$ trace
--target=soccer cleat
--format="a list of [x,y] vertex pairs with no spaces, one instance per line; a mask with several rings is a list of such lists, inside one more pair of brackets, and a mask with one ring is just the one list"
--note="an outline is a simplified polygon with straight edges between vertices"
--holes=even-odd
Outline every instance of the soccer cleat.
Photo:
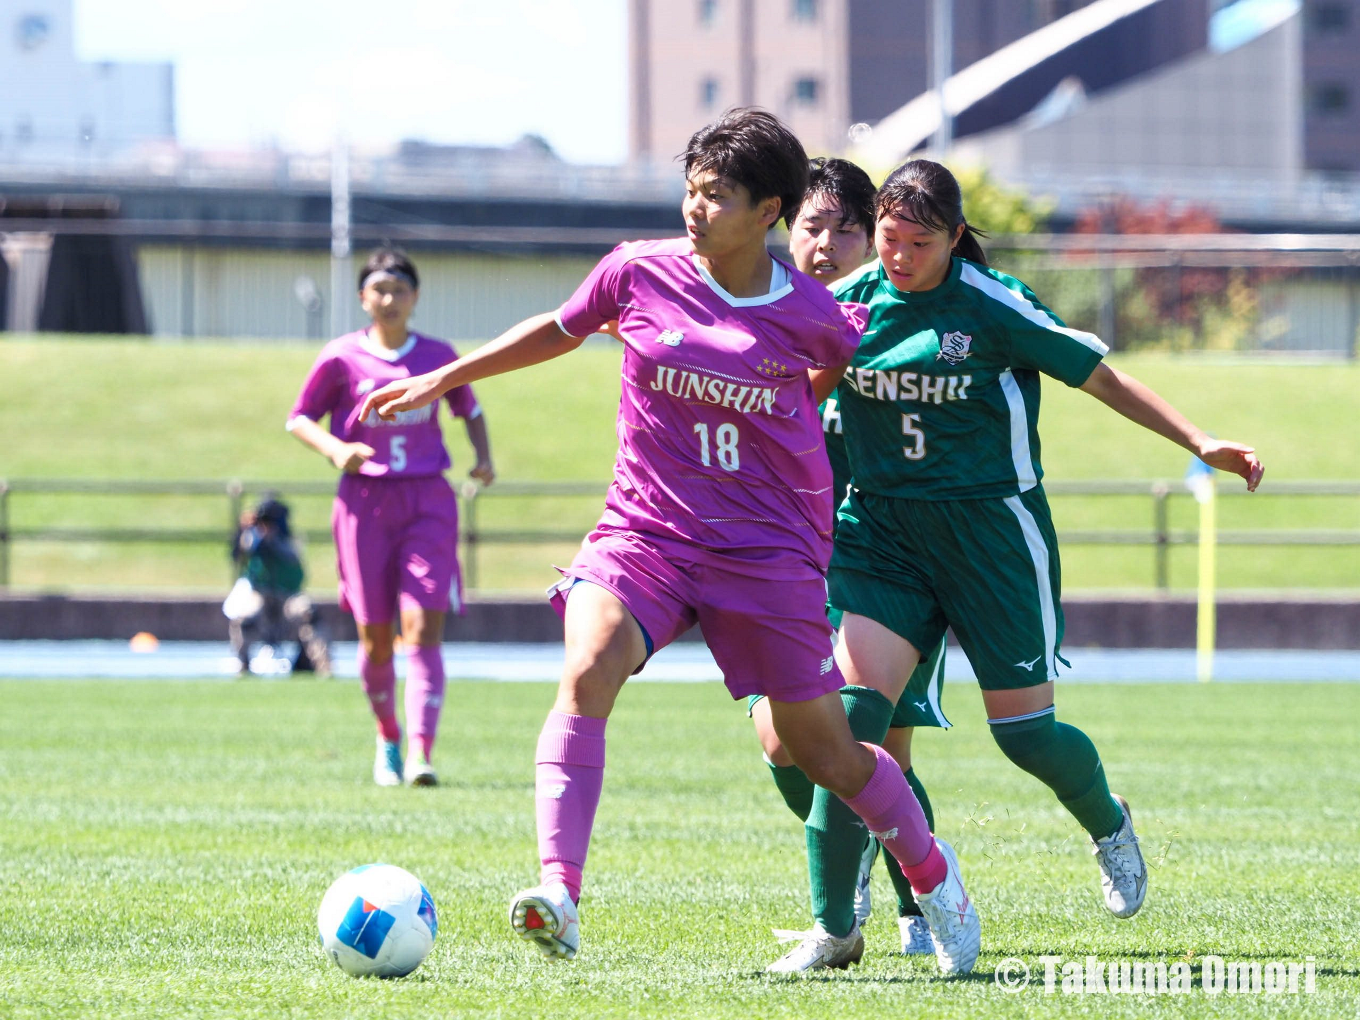
[[376,785],[390,787],[402,785],[403,779],[400,747],[398,743],[385,741],[380,734],[377,739],[377,746],[373,774]]
[[930,892],[917,894],[916,900],[929,927],[936,957],[942,973],[949,976],[971,972],[980,950],[980,924],[975,908],[963,886],[956,855],[948,843],[937,837],[936,843],[946,862],[946,878]]
[[864,951],[864,940],[857,922],[846,937],[837,937],[830,934],[818,923],[809,931],[793,931],[775,930],[781,942],[799,940],[798,945],[766,968],[766,972],[791,974],[829,968],[846,969],[852,964],[860,962]]
[[432,787],[438,785],[438,778],[435,771],[427,760],[420,754],[418,750],[412,749],[405,764],[404,773],[405,782],[412,787]]
[[510,924],[518,936],[535,944],[550,961],[574,958],[579,948],[579,908],[573,901],[566,886],[560,883],[551,883],[524,890],[512,897],[509,909]]
[[869,919],[872,909],[870,886],[871,871],[879,851],[878,839],[870,836],[862,853],[854,901],[854,913],[856,925],[861,926]]
[[1119,828],[1109,837],[1092,841],[1092,852],[1096,857],[1101,873],[1101,882],[1106,906],[1117,918],[1129,918],[1139,911],[1144,901],[1147,885],[1147,868],[1139,847],[1139,840],[1133,829],[1129,805],[1122,796],[1112,795],[1124,814]]
[[899,916],[898,921],[901,937],[903,955],[931,955],[935,952],[928,925],[923,917],[918,915]]

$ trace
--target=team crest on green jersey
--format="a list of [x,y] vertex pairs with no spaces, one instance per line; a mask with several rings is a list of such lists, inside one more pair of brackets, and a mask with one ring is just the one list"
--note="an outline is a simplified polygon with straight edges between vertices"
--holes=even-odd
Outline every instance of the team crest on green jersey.
[[942,358],[952,365],[957,365],[964,361],[971,353],[972,336],[959,332],[945,333],[940,342],[941,351],[937,356],[937,360]]

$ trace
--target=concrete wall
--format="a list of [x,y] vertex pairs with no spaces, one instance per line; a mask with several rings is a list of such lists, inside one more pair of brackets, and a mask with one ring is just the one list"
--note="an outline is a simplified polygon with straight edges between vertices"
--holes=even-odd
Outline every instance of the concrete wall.
[[[125,639],[142,630],[165,640],[226,640],[227,628],[217,600],[0,596],[0,640],[69,639]],[[1273,598],[1224,597],[1218,606],[1218,644],[1223,649],[1281,648],[1360,649],[1360,597],[1283,597]],[[1193,599],[1181,597],[1118,598],[1065,598],[1066,647],[1143,648],[1189,648],[1195,645],[1196,614]],[[449,619],[445,639],[471,641],[560,642],[562,625],[545,601],[470,601],[465,617]],[[318,606],[335,639],[354,640],[353,621],[332,603]],[[699,640],[697,629],[686,638]]]

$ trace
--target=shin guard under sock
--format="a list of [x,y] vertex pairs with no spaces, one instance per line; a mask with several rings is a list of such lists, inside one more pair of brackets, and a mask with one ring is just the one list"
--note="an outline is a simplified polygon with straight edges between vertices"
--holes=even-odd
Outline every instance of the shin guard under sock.
[[1099,756],[1091,740],[1078,728],[1056,721],[1053,709],[1038,714],[988,721],[995,741],[1009,760],[1050,787],[1063,805],[1093,838],[1106,838],[1122,825],[1123,812],[1110,793]]
[[536,816],[542,883],[561,882],[566,885],[574,900],[579,900],[582,877],[595,815],[600,798],[605,760],[605,729],[607,720],[551,711],[541,732],[536,751]]
[[[921,911],[915,900],[909,881],[902,872],[900,866],[892,855],[884,851],[884,862],[898,898],[899,916],[921,916]],[[910,768],[903,774],[920,804],[928,826],[934,833],[935,823],[932,807],[926,790],[913,770]]]
[[[854,895],[867,833],[859,817],[843,800],[821,787],[815,787],[805,829],[808,852],[811,899],[814,916],[830,934],[840,937],[846,936],[854,925]],[[886,735],[893,710],[893,704],[879,691],[849,685],[840,691],[853,736],[861,742],[880,744]]]

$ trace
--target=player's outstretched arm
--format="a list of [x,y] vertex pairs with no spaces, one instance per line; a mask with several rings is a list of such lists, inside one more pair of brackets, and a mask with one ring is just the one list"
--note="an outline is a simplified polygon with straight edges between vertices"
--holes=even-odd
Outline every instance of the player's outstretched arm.
[[333,435],[319,424],[306,417],[298,416],[289,421],[288,430],[295,438],[331,461],[336,468],[346,473],[358,473],[363,464],[374,456],[376,451],[368,444],[346,442]]
[[1197,428],[1167,402],[1148,387],[1127,374],[1100,363],[1080,388],[1131,420],[1187,449],[1212,467],[1239,475],[1246,479],[1248,491],[1255,491],[1261,480],[1264,469],[1253,448],[1238,443],[1214,439]]
[[363,420],[374,409],[382,419],[391,420],[398,412],[427,406],[455,387],[550,360],[578,348],[585,338],[570,337],[559,328],[552,313],[544,313],[525,320],[471,353],[432,372],[392,383],[371,392],[360,408],[358,419]]

